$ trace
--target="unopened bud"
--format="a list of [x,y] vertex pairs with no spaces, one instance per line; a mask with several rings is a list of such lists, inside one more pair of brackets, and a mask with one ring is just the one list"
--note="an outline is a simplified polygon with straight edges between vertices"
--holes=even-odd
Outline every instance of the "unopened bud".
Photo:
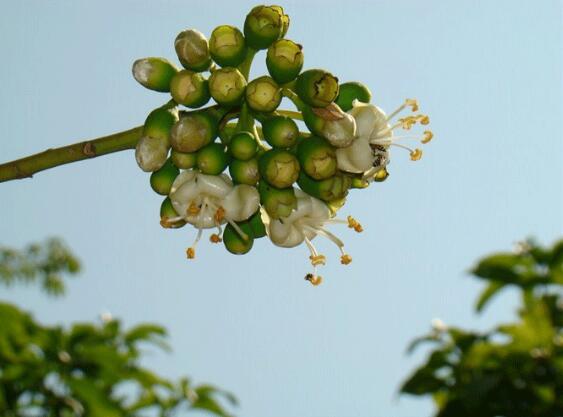
[[312,196],[327,202],[344,198],[347,194],[352,184],[352,179],[348,176],[338,173],[334,176],[323,180],[318,181],[308,176],[303,172],[299,175],[298,183],[299,187],[308,194]]
[[320,69],[313,69],[302,72],[298,77],[296,83],[296,91],[300,98],[307,104],[313,107],[326,107],[335,100],[338,95],[339,87],[337,78],[328,72]]
[[268,49],[266,60],[267,67],[270,74],[278,83],[283,84],[294,80],[299,74],[303,66],[304,58],[302,50],[302,46],[290,40],[284,39],[279,39],[272,44]]
[[176,67],[164,58],[149,57],[149,58],[138,59],[133,63],[132,72],[135,80],[145,87],[152,90],[162,92],[169,92],[172,78],[178,71]]
[[227,166],[229,161],[229,157],[225,150],[223,145],[218,143],[211,143],[200,149],[197,155],[197,165],[202,173],[210,175],[217,175],[224,171]]
[[291,153],[287,151],[278,149],[273,149],[266,152],[260,157],[259,166],[261,176],[271,185],[278,188],[285,188],[290,186],[296,181],[299,176],[300,168],[297,158]]
[[263,207],[271,218],[276,219],[289,216],[293,210],[297,208],[297,200],[294,188],[291,187],[283,189],[279,189],[270,186],[262,180],[259,184],[260,201]]
[[249,132],[238,132],[231,137],[229,145],[229,149],[233,157],[239,160],[245,161],[250,159],[255,156],[258,149],[258,144],[254,136]]
[[283,9],[279,6],[267,6],[261,5],[253,8],[246,17],[244,25],[244,34],[248,45],[257,50],[267,48],[276,40],[280,38],[287,32],[287,28],[289,24],[289,18],[283,13]]
[[278,107],[281,102],[282,96],[280,87],[270,76],[263,76],[251,81],[246,88],[246,102],[251,109],[260,112],[272,112]]
[[166,139],[144,136],[137,142],[135,155],[137,163],[142,170],[146,172],[152,172],[157,170],[163,166],[167,159],[169,147]]
[[170,135],[170,142],[173,149],[180,152],[196,152],[204,146],[212,142],[217,137],[217,128],[216,123],[211,117],[204,113],[189,113],[182,116],[176,124],[172,127]]
[[357,100],[364,103],[369,103],[371,100],[371,93],[367,86],[359,82],[349,82],[339,85],[339,94],[336,100],[336,102],[343,111],[350,111],[353,107],[353,101]]
[[325,179],[335,175],[337,168],[336,154],[334,149],[325,139],[313,136],[303,140],[298,146],[297,155],[302,168],[307,175],[314,179],[319,180]]
[[175,166],[181,169],[188,169],[192,168],[196,166],[196,162],[197,154],[196,152],[190,153],[185,153],[179,152],[173,149],[172,148],[171,155],[171,159]]
[[176,108],[169,109],[162,107],[154,110],[148,115],[143,128],[143,136],[146,136],[154,138],[162,139],[169,143],[169,138],[172,126],[178,121],[178,112]]
[[175,179],[179,175],[179,170],[169,159],[161,168],[151,174],[150,180],[150,184],[153,190],[157,193],[163,195],[168,195]]
[[291,118],[284,116],[275,116],[266,120],[262,123],[262,127],[265,140],[272,146],[278,148],[289,148],[295,145],[299,137],[299,129],[296,123]]
[[229,168],[229,172],[231,177],[235,183],[239,184],[256,185],[260,178],[258,166],[258,162],[256,158],[253,158],[245,161],[236,159],[231,161]]
[[174,208],[171,201],[169,197],[165,198],[161,204],[160,213],[161,219],[163,219],[167,228],[179,228],[185,225],[187,223],[184,221],[166,222],[167,219],[177,218],[179,215]]
[[171,94],[175,102],[191,108],[197,108],[206,104],[210,98],[208,83],[201,74],[186,70],[182,70],[175,75],[172,79],[170,87]]
[[178,57],[181,63],[185,68],[193,71],[200,72],[207,70],[210,67],[211,61],[208,42],[205,36],[199,31],[192,29],[188,29],[179,33],[175,40],[174,46]]
[[246,85],[246,80],[237,68],[227,67],[214,71],[209,78],[209,86],[211,95],[217,103],[227,106],[234,106],[238,104],[242,101]]
[[233,254],[239,255],[248,253],[252,248],[254,239],[251,227],[247,222],[237,223],[238,228],[244,233],[244,237],[230,224],[226,225],[223,235],[223,241],[226,249]]
[[210,38],[209,45],[211,56],[216,63],[223,67],[227,66],[236,67],[244,60],[246,52],[246,48],[244,36],[238,28],[227,25],[223,25],[214,29]]

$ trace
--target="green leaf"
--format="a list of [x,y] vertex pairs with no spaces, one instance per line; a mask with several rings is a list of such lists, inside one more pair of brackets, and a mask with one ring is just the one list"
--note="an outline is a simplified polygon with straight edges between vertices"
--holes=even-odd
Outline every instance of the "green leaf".
[[480,294],[474,309],[478,312],[481,312],[491,299],[495,295],[502,289],[504,288],[506,284],[500,281],[491,281],[488,285]]

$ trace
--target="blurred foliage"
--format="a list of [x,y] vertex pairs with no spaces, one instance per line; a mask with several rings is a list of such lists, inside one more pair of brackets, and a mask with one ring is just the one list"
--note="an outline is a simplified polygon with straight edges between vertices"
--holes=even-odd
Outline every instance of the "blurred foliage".
[[[105,314],[99,323],[76,323],[68,328],[60,326],[44,326],[35,321],[31,315],[8,303],[0,302],[0,417],[108,417],[175,416],[191,410],[204,410],[215,416],[230,416],[224,405],[236,405],[236,399],[230,394],[210,385],[193,385],[187,377],[173,382],[140,365],[145,349],[167,349],[165,328],[152,324],[143,324],[127,330],[122,328],[120,322]],[[26,281],[36,281],[39,276],[43,287],[52,293],[49,283],[53,276],[60,278],[60,272],[77,272],[79,264],[60,241],[51,240],[44,246],[32,245],[24,252],[3,249],[0,261],[3,281],[11,284],[21,278]]]
[[18,250],[6,247],[0,246],[0,282],[8,286],[12,285],[17,282],[23,282],[30,283],[39,282],[44,290],[51,295],[62,295],[65,290],[63,275],[72,275],[80,272],[80,264],[78,260],[70,251],[63,242],[58,239],[51,239],[42,244],[32,244],[23,250]]
[[501,325],[490,331],[481,333],[446,326],[440,322],[435,323],[432,333],[413,340],[409,352],[422,343],[433,343],[434,347],[424,364],[420,367],[404,382],[401,392],[415,395],[431,395],[437,406],[436,417],[491,417],[495,416],[514,417],[562,417],[563,411],[563,241],[559,241],[552,248],[544,248],[531,241],[519,243],[515,252],[493,254],[481,260],[471,272],[477,277],[487,282],[486,287],[477,300],[476,309],[479,313],[499,291],[507,287],[516,287],[521,294],[522,304],[518,311],[518,322]]

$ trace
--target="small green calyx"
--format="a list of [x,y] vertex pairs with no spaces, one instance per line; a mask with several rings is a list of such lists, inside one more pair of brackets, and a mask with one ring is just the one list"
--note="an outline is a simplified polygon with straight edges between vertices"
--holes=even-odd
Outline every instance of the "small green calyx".
[[217,136],[217,127],[215,122],[211,117],[204,113],[189,113],[181,116],[179,120],[172,128],[170,135],[170,142],[173,149],[179,152],[188,153],[197,151],[214,140]]
[[310,69],[300,74],[296,81],[296,91],[300,98],[307,104],[313,107],[325,107],[332,103],[338,96],[339,88],[338,79],[328,72],[320,69]]
[[284,36],[289,25],[289,17],[284,14],[282,6],[265,6],[255,6],[246,17],[244,25],[244,34],[247,41],[248,45],[257,50],[268,48],[274,41]]
[[370,103],[372,95],[368,87],[363,84],[359,82],[348,82],[340,85],[339,88],[339,94],[336,100],[336,104],[344,111],[348,111],[352,109],[354,100],[357,100],[364,103]]
[[237,68],[227,67],[216,70],[212,73],[209,79],[209,86],[211,95],[215,101],[219,104],[227,106],[234,106],[241,103],[244,95],[246,84],[246,80]]
[[302,46],[290,40],[284,39],[279,39],[272,44],[268,49],[266,60],[266,64],[269,72],[276,82],[283,84],[287,83],[295,79],[299,74],[303,66],[304,60],[304,56],[302,50]]
[[244,161],[248,160],[252,158],[256,155],[258,149],[258,145],[256,140],[253,135],[249,132],[238,132],[231,137],[229,145],[229,150],[232,156],[237,159]]
[[229,162],[229,157],[225,150],[223,145],[218,143],[212,143],[202,148],[197,154],[197,166],[202,173],[210,175],[217,175],[224,171]]
[[298,158],[302,168],[307,175],[316,180],[321,180],[331,177],[336,174],[337,168],[337,162],[335,150],[327,141],[322,138],[313,136],[304,140],[299,144],[297,152]]
[[132,67],[132,73],[136,81],[145,87],[152,90],[160,92],[169,92],[172,78],[178,71],[176,67],[167,60],[163,58],[150,57],[136,60]]
[[291,186],[299,178],[300,166],[298,160],[293,154],[287,151],[279,149],[273,149],[264,153],[259,160],[260,175],[271,185],[277,188],[286,188]]
[[282,96],[280,86],[270,77],[266,76],[262,76],[250,82],[246,89],[246,102],[251,109],[260,112],[272,112],[278,107],[281,102]]
[[210,98],[208,83],[201,74],[186,70],[182,70],[175,75],[171,80],[170,91],[175,102],[191,108],[197,108],[206,104]]
[[157,193],[163,195],[168,195],[175,179],[179,175],[179,170],[169,159],[160,169],[152,173],[150,177],[150,184],[153,190]]
[[219,65],[223,67],[228,66],[236,67],[244,60],[246,53],[246,46],[244,37],[240,30],[233,26],[227,25],[223,25],[218,27],[213,31],[209,42],[209,46],[212,59]]
[[211,66],[211,60],[207,38],[199,31],[192,29],[188,29],[179,33],[174,42],[175,49],[179,60],[186,69],[198,72],[206,71]]

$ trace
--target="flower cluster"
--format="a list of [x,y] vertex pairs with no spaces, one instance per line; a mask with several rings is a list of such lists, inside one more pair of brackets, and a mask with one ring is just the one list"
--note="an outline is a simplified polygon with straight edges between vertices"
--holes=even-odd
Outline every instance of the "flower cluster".
[[[416,125],[427,126],[429,117],[418,112],[418,102],[410,98],[388,115],[371,101],[370,90],[360,82],[341,83],[333,74],[321,69],[303,70],[304,58],[302,46],[285,38],[289,25],[289,18],[280,6],[256,6],[246,17],[242,31],[233,26],[223,25],[214,29],[209,39],[197,30],[183,30],[173,43],[182,69],[165,59],[150,57],[137,60],[133,65],[133,76],[140,84],[154,91],[170,93],[170,101],[150,113],[145,122],[143,135],[136,146],[136,158],[141,170],[152,173],[149,181],[154,191],[166,197],[161,206],[161,225],[166,228],[178,228],[190,223],[197,231],[195,242],[186,250],[187,258],[194,259],[197,245],[206,229],[212,229],[209,239],[213,243],[223,243],[228,251],[235,254],[245,254],[251,250],[254,239],[266,237],[276,246],[288,248],[306,244],[314,271],[305,276],[314,286],[322,282],[316,268],[327,260],[314,246],[313,240],[318,236],[328,239],[338,246],[341,264],[349,264],[353,258],[345,251],[343,242],[328,229],[328,225],[342,223],[360,233],[363,227],[353,218],[339,219],[335,215],[343,206],[350,190],[365,188],[388,177],[389,152],[393,148],[407,149],[412,160],[419,160],[423,152],[404,143],[409,140],[427,144],[432,138],[432,131],[424,130],[417,135],[397,135],[397,130],[410,130]],[[269,74],[249,80],[250,65],[259,50],[266,50],[266,63]],[[291,101],[296,109],[284,110],[279,107],[284,96]],[[302,121],[309,131],[301,131],[296,121]]]

